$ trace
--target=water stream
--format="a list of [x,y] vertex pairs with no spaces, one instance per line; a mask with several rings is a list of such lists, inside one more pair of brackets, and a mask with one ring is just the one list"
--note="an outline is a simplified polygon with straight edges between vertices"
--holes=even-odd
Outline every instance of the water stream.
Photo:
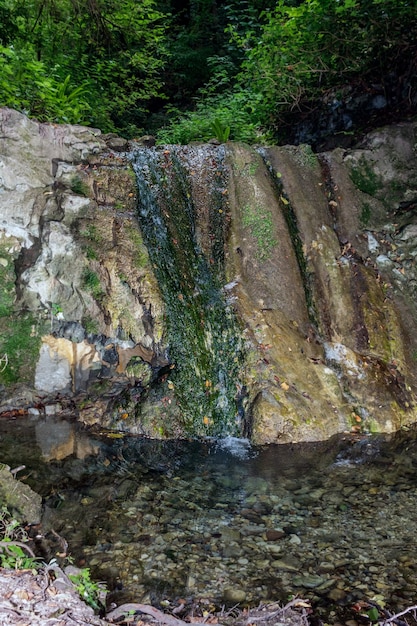
[[133,166],[137,176],[139,221],[165,304],[170,358],[174,364],[169,383],[181,408],[185,432],[199,436],[238,435],[241,429],[238,401],[239,390],[238,377],[241,349],[232,309],[228,304],[222,287],[225,283],[224,262],[225,230],[228,224],[222,195],[225,191],[224,152],[222,148],[206,146],[183,147],[172,146],[161,150],[138,149],[133,158]]
[[115,602],[138,601],[176,605],[178,598],[213,605],[283,600],[296,593],[311,600],[316,610],[331,621],[358,601],[366,599],[398,609],[414,603],[417,596],[416,557],[417,435],[412,432],[393,436],[336,438],[323,443],[273,446],[254,450],[244,440],[176,441],[153,441],[133,436],[86,432],[73,423],[37,419],[0,422],[0,459],[12,466],[27,465],[19,475],[43,496],[45,504],[43,531],[52,529],[67,540],[76,563],[90,566],[96,579],[108,581]]

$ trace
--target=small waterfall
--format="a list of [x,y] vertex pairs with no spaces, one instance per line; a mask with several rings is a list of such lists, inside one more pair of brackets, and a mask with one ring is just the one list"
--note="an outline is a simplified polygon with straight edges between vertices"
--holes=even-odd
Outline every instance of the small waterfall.
[[205,146],[179,147],[170,146],[163,149],[140,149],[133,155],[133,165],[137,176],[138,196],[138,218],[165,304],[170,359],[175,366],[170,375],[169,383],[173,388],[182,413],[183,427],[188,434],[196,436],[216,436],[239,435],[241,430],[237,405],[238,375],[241,358],[239,334],[231,306],[227,302],[222,286],[225,282],[224,271],[224,247],[228,215],[225,201],[224,148]]

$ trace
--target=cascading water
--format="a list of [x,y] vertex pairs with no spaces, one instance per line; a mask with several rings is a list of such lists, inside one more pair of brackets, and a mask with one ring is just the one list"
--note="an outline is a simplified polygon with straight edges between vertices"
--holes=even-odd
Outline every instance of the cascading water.
[[170,358],[175,367],[171,371],[169,383],[180,406],[185,433],[197,436],[217,436],[238,435],[242,432],[237,404],[239,364],[241,360],[239,334],[231,306],[227,302],[221,288],[224,283],[224,248],[227,223],[227,209],[224,201],[225,187],[224,149],[210,146],[170,147],[162,149],[140,149],[133,155],[133,166],[137,176],[139,221],[165,304]]

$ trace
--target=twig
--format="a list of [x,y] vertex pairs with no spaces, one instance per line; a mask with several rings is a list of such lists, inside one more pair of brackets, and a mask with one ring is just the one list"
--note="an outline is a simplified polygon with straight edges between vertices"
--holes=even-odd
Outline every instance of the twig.
[[[160,622],[165,624],[168,626],[190,626],[187,623],[173,616],[166,614],[151,606],[137,603],[127,603],[116,608],[106,615],[106,620],[115,620],[129,612],[138,611],[150,615]],[[194,623],[193,626],[205,626],[204,622],[200,622],[198,623]]]
[[389,618],[383,620],[383,621],[379,622],[379,624],[383,625],[394,622],[395,621],[402,616],[412,611],[417,611],[417,605],[416,605],[409,607],[401,612],[398,613],[389,617]]
[[166,614],[151,606],[138,603],[126,603],[116,608],[106,615],[106,619],[114,620],[128,613],[138,611],[155,617],[157,620],[170,626],[185,626],[185,622],[175,617]]
[[[258,621],[267,621],[281,615],[291,608],[298,605],[303,601],[299,598],[295,598],[284,606],[275,611],[274,611],[266,616],[264,615],[260,617],[251,617],[249,613],[247,623],[252,623]],[[268,610],[267,609],[267,606],[261,608]]]
[[14,555],[7,549],[11,546],[17,546],[27,551],[27,552],[32,558],[36,558],[36,555],[28,545],[22,542],[16,541],[0,541],[0,547],[1,549],[5,548],[9,555]]
[[8,355],[6,352],[0,359],[0,365],[4,363],[5,364],[1,367],[0,372],[4,372],[8,364]]
[[26,467],[25,465],[21,465],[17,467],[10,470],[10,472],[13,476],[13,478],[16,478],[16,474],[24,469],[26,469]]

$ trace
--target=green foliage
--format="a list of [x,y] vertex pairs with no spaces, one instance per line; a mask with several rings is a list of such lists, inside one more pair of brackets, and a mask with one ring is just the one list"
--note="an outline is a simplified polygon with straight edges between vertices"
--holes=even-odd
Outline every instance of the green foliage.
[[39,320],[35,319],[31,312],[24,313],[15,309],[15,275],[13,259],[0,245],[0,253],[3,263],[0,263],[0,353],[1,357],[0,374],[0,384],[10,385],[18,381],[26,381],[30,380],[39,350],[41,341],[40,337],[41,331]]
[[102,605],[100,601],[100,597],[102,593],[102,585],[91,580],[91,576],[89,568],[84,568],[75,574],[69,574],[69,578],[74,585],[76,590],[82,599],[90,606],[97,611],[101,609]]
[[[382,84],[387,75],[404,76],[416,50],[417,27],[414,2],[406,0],[230,0],[225,4],[217,0],[190,0],[184,5],[173,0],[4,0],[0,5],[0,105],[13,107],[45,121],[93,124],[106,132],[115,131],[130,137],[149,132],[157,133],[160,143],[187,143],[194,140],[208,141],[219,119],[224,130],[230,127],[230,138],[253,143],[267,143],[278,134],[286,113],[316,100],[329,90],[358,82]],[[220,141],[225,141],[224,132],[213,132]]]
[[28,540],[26,533],[17,520],[13,519],[6,507],[4,505],[0,511],[0,566],[9,569],[26,569],[35,570],[39,568],[40,564],[33,554],[29,547],[25,545]]
[[228,141],[230,134],[230,126],[223,125],[221,121],[217,117],[212,124],[212,128],[215,136],[219,142],[224,143]]
[[[6,354],[8,363],[6,367],[0,372],[0,383],[8,385],[18,382],[22,382],[29,381],[38,356],[41,343],[39,323],[32,315],[28,313],[24,315],[15,313],[5,321],[8,328],[3,327],[3,320],[0,320],[0,354]],[[13,324],[10,326],[10,321],[13,317]]]
[[262,95],[254,93],[248,88],[237,88],[234,93],[205,96],[203,92],[201,98],[197,101],[195,109],[184,114],[178,111],[170,111],[174,118],[171,124],[157,133],[158,144],[167,144],[171,143],[186,144],[195,141],[209,141],[213,136],[213,127],[216,119],[220,119],[224,128],[230,127],[230,139],[250,143],[257,143],[261,144],[268,143],[270,136],[262,127],[261,120],[258,114],[259,106]]
[[51,314],[54,316],[56,316],[63,312],[63,310],[61,306],[60,305],[56,303],[52,303],[51,306]]
[[0,267],[0,318],[10,315],[12,311],[15,298],[15,287],[14,283],[15,277],[13,262],[12,258],[6,250],[0,248],[0,255],[2,252]]
[[161,94],[160,74],[167,56],[164,41],[163,14],[157,10],[154,0],[96,0],[90,3],[79,0],[9,0],[3,8],[4,21],[0,26],[0,41],[3,45],[0,49],[0,104],[19,109],[42,120],[77,123],[91,123],[99,126],[104,130],[112,130],[116,127],[140,133],[137,123],[143,121],[149,100]]
[[22,50],[16,50],[13,46],[7,47],[0,46],[0,105],[21,110],[41,121],[50,121],[64,123],[79,123],[87,121],[90,109],[86,99],[86,87],[84,83],[77,86],[72,83],[69,74],[63,80],[55,73],[56,67],[48,67],[42,62],[34,59],[33,50],[29,47]]
[[263,123],[277,130],[282,113],[298,107],[302,100],[311,100],[321,95],[327,89],[365,75],[375,73],[380,76],[382,72],[388,73],[403,50],[414,43],[417,32],[414,3],[405,1],[383,0],[369,0],[362,2],[351,0],[336,2],[332,0],[304,0],[295,4],[289,0],[279,0],[273,7],[262,14],[263,25],[261,37],[257,30],[250,29],[242,33],[231,24],[229,29],[232,39],[245,53],[241,74],[238,78],[240,84],[250,84],[253,91],[262,94],[260,115]]
[[379,611],[377,607],[371,607],[367,612],[368,617],[371,622],[377,622],[380,620],[380,616]]
[[39,566],[39,562],[33,557],[29,556],[23,547],[10,539],[6,539],[1,542],[0,549],[0,565],[5,568],[12,569],[25,569],[36,570]]

